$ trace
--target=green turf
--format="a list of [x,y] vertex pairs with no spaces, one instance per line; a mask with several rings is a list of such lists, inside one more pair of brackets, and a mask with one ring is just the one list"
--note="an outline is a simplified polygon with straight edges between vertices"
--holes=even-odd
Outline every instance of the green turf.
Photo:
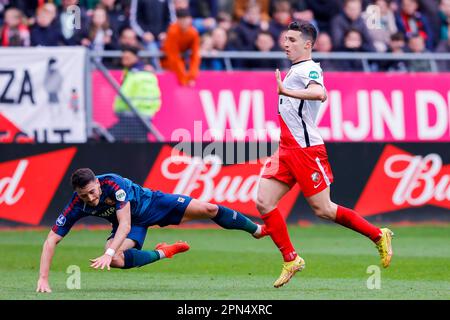
[[[38,274],[41,246],[47,232],[29,231],[0,231],[0,299],[247,299],[251,300],[264,299],[450,299],[450,226],[393,227],[395,233],[394,246],[394,257],[390,268],[381,270],[381,289],[367,289],[368,267],[379,263],[378,254],[373,244],[362,236],[339,226],[320,225],[311,227],[290,227],[290,233],[296,247],[306,262],[306,269],[295,276],[287,286],[276,290],[271,286],[281,270],[281,257],[270,238],[256,240],[244,232],[215,229],[188,230],[184,229],[150,229],[144,248],[151,249],[157,242],[166,241],[187,240],[191,246],[191,251],[138,269],[102,271],[89,269],[89,259],[101,255],[107,231],[73,231],[59,244],[54,259],[50,278],[53,294],[38,294],[34,292]],[[70,275],[65,272],[70,265],[78,265],[81,269],[81,290],[68,290],[65,283]]]

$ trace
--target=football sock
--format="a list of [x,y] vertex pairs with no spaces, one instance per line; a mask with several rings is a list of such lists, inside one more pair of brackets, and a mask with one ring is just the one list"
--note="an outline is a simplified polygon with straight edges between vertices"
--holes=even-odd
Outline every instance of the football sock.
[[220,226],[226,229],[234,229],[243,230],[249,233],[254,234],[259,226],[242,214],[236,211],[220,205],[218,205],[218,211],[216,216],[212,220]]
[[338,205],[337,209],[335,222],[341,225],[351,229],[360,233],[370,238],[373,242],[377,242],[381,237],[382,233],[380,229],[370,223],[362,217],[356,212],[352,210]]
[[140,267],[154,262],[165,257],[161,256],[159,250],[145,251],[139,250],[132,248],[124,251],[124,259],[125,261],[123,269],[129,269],[135,267]]
[[275,244],[281,252],[284,260],[286,262],[294,260],[296,258],[297,254],[291,242],[288,232],[286,223],[280,213],[277,207],[270,212],[266,214],[262,215],[262,219],[264,220],[265,224],[268,229],[269,234]]

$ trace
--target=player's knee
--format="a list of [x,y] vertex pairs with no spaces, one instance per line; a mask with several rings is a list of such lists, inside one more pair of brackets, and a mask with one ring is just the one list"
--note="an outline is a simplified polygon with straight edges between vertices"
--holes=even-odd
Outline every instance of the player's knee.
[[329,204],[323,205],[325,204],[315,205],[311,205],[311,206],[316,216],[317,216],[320,218],[328,220],[332,220],[334,219],[334,215],[331,204]]
[[258,195],[256,201],[256,207],[260,214],[264,214],[268,213],[273,210],[273,209],[277,206],[275,205],[269,201],[264,197]]
[[210,218],[214,218],[217,214],[218,210],[218,206],[214,204],[209,203],[205,203],[203,206],[203,210],[202,210],[204,214]]
[[124,256],[123,252],[118,252],[120,253],[116,253],[113,257],[110,266],[116,268],[122,268],[124,265]]

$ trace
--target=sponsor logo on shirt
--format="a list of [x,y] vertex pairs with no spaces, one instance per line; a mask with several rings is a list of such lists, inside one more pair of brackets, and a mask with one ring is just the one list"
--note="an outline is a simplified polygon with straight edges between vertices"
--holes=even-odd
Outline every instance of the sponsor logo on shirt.
[[94,215],[97,215],[95,216],[102,217],[108,217],[112,215],[116,212],[116,208],[115,207],[111,207],[109,208],[104,211]]
[[319,73],[316,71],[311,71],[309,74],[309,78],[311,79],[315,79],[314,80],[319,78]]
[[125,191],[123,189],[119,189],[121,190],[116,191],[115,196],[118,201],[125,201],[126,195]]

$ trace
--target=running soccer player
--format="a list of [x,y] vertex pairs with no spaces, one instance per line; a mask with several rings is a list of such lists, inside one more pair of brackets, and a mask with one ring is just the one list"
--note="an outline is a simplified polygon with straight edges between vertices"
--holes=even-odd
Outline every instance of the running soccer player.
[[144,188],[128,179],[115,174],[95,175],[91,169],[83,168],[77,170],[72,174],[71,181],[74,192],[72,198],[56,221],[44,243],[40,263],[40,272],[36,292],[51,292],[48,279],[51,262],[57,245],[79,219],[89,216],[101,217],[109,221],[112,225],[112,232],[107,240],[104,254],[97,258],[91,260],[91,267],[110,270],[110,267],[126,269],[143,266],[188,250],[190,246],[185,242],[180,241],[170,245],[164,243],[158,244],[153,251],[142,250],[148,227],[155,225],[163,227],[169,225],[177,225],[187,221],[201,219],[210,219],[225,229],[234,229],[246,231],[258,239],[266,235],[265,227],[254,223],[242,214],[238,212],[222,206],[199,201],[188,196],[175,194],[168,194]]
[[322,102],[327,98],[324,84],[322,71],[319,65],[312,60],[312,49],[318,33],[311,23],[294,21],[289,25],[284,42],[284,48],[288,59],[292,62],[292,66],[282,82],[280,72],[276,70],[277,89],[279,96],[278,111],[281,130],[279,148],[265,165],[259,184],[256,205],[266,225],[267,231],[283,256],[284,262],[281,274],[274,284],[276,288],[283,286],[299,271],[305,267],[305,262],[296,252],[291,242],[287,229],[286,224],[279,211],[277,205],[282,196],[287,193],[294,184],[298,183],[307,201],[317,216],[335,222],[360,233],[367,237],[375,243],[381,258],[381,263],[385,268],[389,266],[393,252],[391,247],[392,231],[386,228],[381,229],[371,224],[354,211],[336,204],[330,200],[330,184],[334,181],[325,146],[315,122]]

